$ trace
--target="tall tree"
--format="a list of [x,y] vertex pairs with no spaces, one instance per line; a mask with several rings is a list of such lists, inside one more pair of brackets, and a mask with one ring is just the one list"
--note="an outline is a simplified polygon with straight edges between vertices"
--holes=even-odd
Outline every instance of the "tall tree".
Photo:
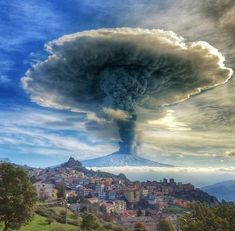
[[172,221],[167,220],[163,220],[159,222],[157,226],[157,231],[173,231],[175,230],[172,223],[170,222]]
[[57,193],[57,197],[60,199],[65,199],[66,195],[66,188],[64,183],[61,183],[57,188],[58,192]]
[[22,168],[14,166],[8,163],[2,163],[0,166],[0,221],[4,223],[4,231],[6,231],[10,228],[20,228],[24,224],[30,221],[33,215],[33,211],[37,196],[35,189],[30,181],[27,173]]

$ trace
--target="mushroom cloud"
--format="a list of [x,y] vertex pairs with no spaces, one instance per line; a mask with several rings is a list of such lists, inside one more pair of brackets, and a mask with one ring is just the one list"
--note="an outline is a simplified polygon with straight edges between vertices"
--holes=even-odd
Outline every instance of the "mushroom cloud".
[[225,59],[219,51],[207,43],[201,41],[189,43],[173,32],[154,29],[126,28],[116,28],[114,29],[102,29],[85,31],[67,35],[46,44],[46,50],[50,53],[47,59],[32,66],[22,79],[23,88],[30,94],[33,101],[43,106],[89,113],[94,113],[99,117],[107,117],[112,118],[118,126],[120,138],[118,154],[133,154],[135,141],[135,126],[138,113],[137,108],[156,110],[162,107],[178,103],[204,91],[225,83],[232,75],[232,70],[224,65]]

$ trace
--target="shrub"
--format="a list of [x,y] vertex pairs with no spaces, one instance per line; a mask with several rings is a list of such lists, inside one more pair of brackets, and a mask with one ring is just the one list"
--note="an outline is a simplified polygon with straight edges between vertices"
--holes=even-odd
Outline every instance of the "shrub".
[[172,224],[169,220],[162,220],[162,222],[161,220],[157,226],[157,230],[162,231],[173,231],[175,230]]
[[81,228],[84,230],[97,230],[100,226],[98,218],[94,215],[89,213],[85,213],[82,218],[84,219],[82,219]]
[[146,231],[146,227],[143,223],[139,222],[135,224],[135,231]]
[[67,213],[63,210],[62,210],[58,213],[62,216],[65,216],[66,214]]
[[48,217],[46,220],[47,224],[50,224],[54,222],[54,219],[52,217]]

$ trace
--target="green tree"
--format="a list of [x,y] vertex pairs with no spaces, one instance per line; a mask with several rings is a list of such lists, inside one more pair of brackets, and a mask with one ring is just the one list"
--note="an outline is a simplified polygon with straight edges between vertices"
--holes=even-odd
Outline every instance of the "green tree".
[[58,192],[57,193],[57,197],[60,199],[65,199],[66,195],[66,190],[65,185],[66,184],[62,183],[57,187]]
[[209,207],[203,204],[199,203],[193,205],[190,213],[186,214],[179,218],[179,220],[181,227],[182,231],[209,231],[207,230],[216,231],[234,231],[235,229],[235,207],[234,203],[223,203],[219,205],[213,207]]
[[30,181],[27,173],[21,168],[8,163],[2,163],[0,166],[0,221],[4,223],[4,231],[6,231],[10,228],[18,229],[24,224],[28,223],[31,219],[33,215],[33,211],[37,196],[35,189]]
[[224,221],[222,222],[224,225],[227,224],[227,230],[230,231],[234,231],[235,229],[235,204],[231,202],[223,202],[222,204],[213,208],[214,213],[218,220],[218,217]]
[[71,204],[76,203],[78,199],[77,200],[77,196],[70,196],[67,198],[67,202]]
[[157,226],[157,231],[173,231],[175,230],[172,223],[170,222],[172,221],[167,220],[163,220],[159,222]]
[[90,213],[84,213],[82,217],[82,221],[81,226],[82,229],[88,231],[92,231],[97,230],[100,226],[98,218],[94,215]]
[[141,222],[139,222],[135,224],[134,230],[137,231],[146,231],[147,230],[145,225]]

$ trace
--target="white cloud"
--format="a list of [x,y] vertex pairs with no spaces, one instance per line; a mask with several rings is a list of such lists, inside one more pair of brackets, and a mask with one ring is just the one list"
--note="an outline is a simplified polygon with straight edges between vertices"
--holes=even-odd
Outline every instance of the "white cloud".
[[155,120],[149,120],[148,119],[147,124],[152,125],[158,125],[160,127],[165,127],[169,130],[174,131],[190,131],[191,129],[187,124],[179,121],[175,118],[173,114],[174,114],[174,110],[167,110],[166,115],[162,118]]
[[37,110],[30,108],[24,108],[24,111],[16,110],[2,112],[0,116],[0,143],[2,147],[6,146],[6,148],[9,146],[14,147],[22,154],[28,154],[32,153],[46,156],[51,155],[61,155],[68,156],[72,154],[79,159],[83,159],[100,156],[114,152],[117,148],[107,140],[100,140],[90,134],[85,125],[86,121],[83,117],[79,119],[79,114],[68,113],[66,114],[62,112],[49,112]]

